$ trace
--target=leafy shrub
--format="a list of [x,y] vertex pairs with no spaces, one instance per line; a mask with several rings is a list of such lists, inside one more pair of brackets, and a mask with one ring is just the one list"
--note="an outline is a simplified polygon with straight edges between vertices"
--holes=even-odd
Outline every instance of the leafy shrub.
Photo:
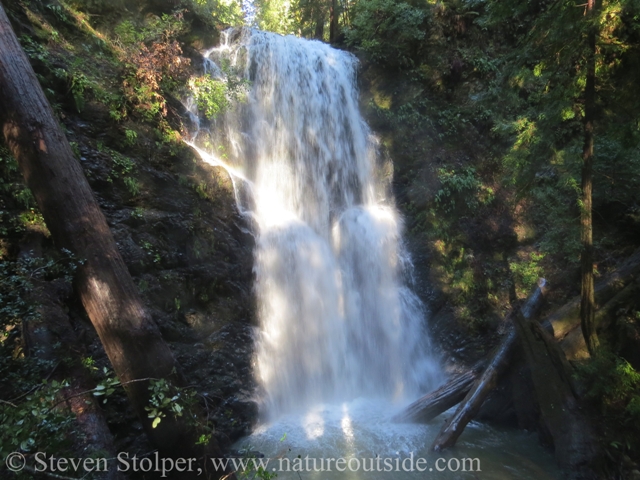
[[587,363],[578,367],[576,377],[583,382],[586,388],[585,396],[599,408],[607,423],[617,427],[607,430],[607,442],[611,447],[628,451],[631,456],[640,449],[640,443],[636,432],[640,429],[640,374],[624,359],[608,351],[601,350],[598,355]]
[[215,118],[219,114],[228,108],[229,104],[227,97],[227,87],[226,83],[220,80],[214,79],[207,75],[196,77],[190,78],[188,84],[190,90],[193,94],[199,110],[209,119]]
[[528,259],[510,262],[509,267],[516,284],[518,293],[522,296],[525,296],[537,282],[540,277],[543,276],[543,270],[539,263],[545,256],[545,254],[539,254],[535,252],[531,252],[528,257]]
[[119,57],[125,65],[125,73],[122,85],[125,101],[132,112],[148,121],[167,116],[167,104],[164,92],[175,88],[186,79],[187,70],[190,60],[182,56],[182,50],[176,38],[185,28],[181,12],[177,12],[173,15],[162,15],[162,17],[154,17],[141,28],[126,20],[114,29],[121,46]]
[[456,210],[465,209],[468,211],[474,211],[479,205],[488,203],[492,201],[494,197],[494,193],[492,188],[484,186],[481,181],[477,178],[475,169],[472,167],[467,167],[457,171],[452,169],[440,168],[437,172],[441,185],[440,189],[436,192],[435,201],[439,208],[448,213]]

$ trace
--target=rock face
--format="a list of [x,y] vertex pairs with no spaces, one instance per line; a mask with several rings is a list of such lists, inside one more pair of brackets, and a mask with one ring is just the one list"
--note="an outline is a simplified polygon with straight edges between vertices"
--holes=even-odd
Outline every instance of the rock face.
[[[223,170],[204,165],[185,147],[176,146],[172,151],[161,145],[157,146],[145,132],[139,132],[137,144],[124,147],[119,140],[121,136],[107,116],[97,105],[88,105],[81,118],[65,118],[70,140],[75,143],[80,161],[110,225],[120,251],[165,340],[170,343],[188,381],[205,400],[207,410],[216,425],[216,435],[223,446],[249,433],[257,417],[251,361],[253,353],[252,325],[254,320],[254,304],[252,291],[253,239],[248,222],[237,213],[229,179]],[[100,356],[99,345],[94,341],[94,355]]]

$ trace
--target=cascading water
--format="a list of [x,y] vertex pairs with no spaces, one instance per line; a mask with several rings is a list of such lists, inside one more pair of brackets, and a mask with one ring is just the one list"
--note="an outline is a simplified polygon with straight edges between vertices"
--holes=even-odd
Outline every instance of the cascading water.
[[262,329],[257,342],[256,371],[260,385],[264,388],[265,413],[275,416],[321,403],[348,400],[363,396],[402,398],[406,393],[416,394],[419,386],[435,381],[438,369],[428,355],[423,310],[415,295],[404,285],[403,276],[408,270],[408,260],[401,247],[401,225],[385,182],[376,176],[378,158],[375,141],[360,115],[357,100],[354,57],[325,44],[244,29],[235,32],[235,38],[209,54],[226,57],[233,68],[239,68],[251,84],[247,99],[208,132],[210,137],[231,145],[231,161],[250,185],[251,204],[242,206],[253,213],[258,231],[255,259],[257,301]]
[[[249,80],[245,99],[213,123],[199,121],[192,107],[197,128],[191,143],[206,162],[226,167],[232,177],[240,211],[252,217],[257,236],[255,256],[256,292],[260,330],[257,335],[255,366],[265,423],[253,436],[253,443],[268,454],[276,447],[271,444],[285,432],[297,448],[307,452],[322,441],[316,457],[393,453],[425,450],[428,433],[421,426],[392,426],[386,422],[396,405],[435,385],[441,379],[437,364],[429,354],[429,343],[424,329],[425,310],[407,285],[411,264],[402,247],[402,228],[389,187],[390,169],[377,152],[376,142],[359,113],[355,83],[356,61],[352,55],[332,48],[326,44],[247,29],[227,31],[222,46],[207,52],[205,64],[212,77],[224,75],[218,65],[226,64]],[[217,149],[224,146],[224,159]]]

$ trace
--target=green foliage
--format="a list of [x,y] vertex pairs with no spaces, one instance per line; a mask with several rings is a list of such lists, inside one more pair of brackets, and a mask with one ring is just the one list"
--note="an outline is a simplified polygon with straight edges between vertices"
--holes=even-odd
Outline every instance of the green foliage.
[[466,167],[458,171],[451,169],[440,168],[437,172],[438,178],[440,181],[440,188],[435,195],[435,202],[441,211],[448,213],[462,209],[472,213],[479,206],[491,202],[495,196],[492,188],[484,186],[477,176],[474,167]]
[[70,451],[72,444],[74,415],[67,413],[63,413],[54,407],[58,404],[57,399],[60,391],[69,384],[55,381],[45,381],[38,385],[34,391],[13,402],[0,402],[0,454],[4,459],[10,453],[16,451],[27,453],[42,451],[52,451],[59,455]]
[[[134,197],[140,194],[140,184],[137,179],[133,176],[137,167],[135,162],[130,158],[114,150],[99,145],[97,149],[109,153],[112,163],[112,167],[107,178],[107,182],[112,182],[117,179],[121,179],[129,194]],[[126,131],[131,132],[131,130]]]
[[[15,236],[23,233],[30,226],[38,227],[45,233],[47,232],[42,216],[36,208],[36,202],[31,192],[24,184],[18,169],[18,165],[15,159],[4,145],[0,145],[0,236]],[[5,253],[0,248],[0,255]]]
[[549,178],[540,181],[530,190],[530,197],[536,207],[528,214],[538,229],[537,234],[538,244],[541,251],[554,255],[570,264],[576,264],[579,259],[581,248],[579,233],[577,194],[576,187],[577,183],[569,178],[565,180]]
[[70,91],[74,99],[77,111],[80,112],[84,108],[85,102],[84,95],[89,83],[88,79],[84,74],[80,72],[72,73],[69,79],[70,85]]
[[128,129],[125,129],[125,139],[126,137],[125,143],[129,146],[134,146],[137,140],[137,135],[136,131]]
[[199,197],[204,200],[212,200],[213,198],[208,185],[206,182],[202,181],[195,186],[195,190]]
[[256,0],[255,5],[257,12],[255,21],[258,28],[262,30],[283,34],[295,34],[297,25],[295,19],[295,7],[289,0]]
[[143,41],[145,37],[144,33],[139,31],[139,28],[134,24],[132,20],[124,20],[117,25],[114,30],[114,33],[120,42],[125,45],[132,45],[139,41]]
[[198,108],[207,118],[211,119],[215,118],[219,114],[225,111],[229,106],[229,101],[227,97],[227,87],[226,83],[220,80],[214,79],[207,75],[196,77],[190,78],[188,85],[190,90],[196,101]]
[[0,259],[0,390],[2,394],[0,405],[0,456],[4,457],[12,451],[21,451],[25,453],[40,451],[54,451],[61,454],[70,450],[72,439],[78,435],[72,432],[73,415],[57,409],[60,391],[69,385],[65,382],[41,380],[45,373],[49,374],[54,367],[50,361],[24,356],[19,339],[22,325],[39,319],[38,306],[28,299],[28,295],[34,288],[35,281],[52,280],[61,278],[70,284],[79,263],[68,251],[63,250],[58,258],[27,257],[16,260]]
[[142,241],[141,245],[144,251],[151,257],[154,264],[158,264],[161,262],[162,258],[157,248],[153,246],[154,245],[147,241]]
[[20,322],[32,320],[38,316],[36,306],[25,298],[27,293],[33,289],[33,280],[51,280],[57,278],[62,278],[67,282],[71,282],[77,266],[81,264],[69,250],[62,249],[60,258],[24,257],[15,261],[5,260],[0,260],[0,325],[3,331],[6,327],[18,325]]
[[131,196],[137,196],[140,192],[140,185],[138,181],[134,178],[132,177],[124,177],[123,181],[127,189]]
[[586,397],[598,407],[608,425],[617,425],[621,427],[614,427],[607,434],[610,446],[632,452],[640,449],[637,432],[640,427],[640,374],[625,360],[602,348],[597,357],[578,367],[576,377],[586,385]]
[[125,156],[114,150],[106,149],[110,155],[112,163],[112,168],[110,173],[107,179],[107,181],[111,182],[115,179],[127,176],[135,171],[136,165],[134,161],[128,157]]
[[579,378],[587,383],[587,397],[598,401],[604,410],[624,408],[624,411],[633,399],[632,411],[640,395],[640,374],[625,360],[610,353],[605,352],[581,367],[578,371]]
[[120,46],[118,50],[119,59],[125,66],[125,72],[122,84],[122,90],[127,110],[147,121],[160,121],[167,116],[167,108],[166,95],[179,87],[186,78],[186,73],[190,60],[182,55],[182,49],[176,38],[187,28],[181,11],[176,11],[172,15],[164,14],[160,17],[148,16],[143,24],[135,24],[130,20],[125,20],[115,27],[115,34]]
[[[149,404],[145,409],[148,413],[148,417],[153,419],[152,426],[155,429],[162,419],[170,415],[174,417],[180,417],[186,413],[192,417],[191,413],[196,403],[195,391],[188,389],[182,389],[174,386],[165,379],[151,379],[149,385],[150,397]],[[205,441],[207,435],[199,440]]]
[[130,216],[136,220],[140,220],[144,219],[144,208],[140,207],[136,207],[131,211]]
[[118,40],[123,44],[127,46],[136,46],[142,43],[146,43],[162,41],[170,38],[174,38],[185,31],[186,25],[181,14],[177,13],[172,15],[166,13],[159,16],[152,15],[147,17],[143,24],[137,24],[130,20],[124,20],[115,27],[114,32]]
[[199,76],[192,76],[187,83],[189,94],[193,97],[200,112],[208,119],[213,119],[232,107],[235,102],[241,103],[246,101],[248,88],[250,84],[249,80],[245,79],[243,73],[231,66],[229,60],[223,60],[220,66],[224,75],[224,79],[214,78],[207,74]]
[[538,279],[543,277],[543,269],[539,262],[544,259],[545,254],[539,254],[535,252],[531,252],[528,256],[528,258],[520,258],[509,263],[510,270],[515,280],[517,293],[522,297],[525,297],[537,283]]
[[50,55],[48,50],[41,44],[37,42],[31,37],[27,35],[22,35],[20,38],[21,45],[25,52],[29,57],[30,59],[39,61],[47,65],[49,64],[50,60]]
[[425,25],[427,17],[427,11],[413,6],[407,3],[393,0],[360,0],[353,6],[351,26],[345,31],[347,43],[364,51],[374,60],[388,65],[411,66],[415,64],[415,58],[421,43],[425,36]]
[[207,23],[218,28],[221,26],[241,26],[244,22],[244,16],[242,6],[242,2],[237,0],[186,0],[186,2],[194,13]]
[[118,378],[108,369],[104,366],[103,371],[104,377],[96,386],[93,390],[92,394],[96,397],[104,397],[102,403],[106,403],[108,399],[108,396],[112,395],[115,391],[116,387],[120,386],[120,382]]

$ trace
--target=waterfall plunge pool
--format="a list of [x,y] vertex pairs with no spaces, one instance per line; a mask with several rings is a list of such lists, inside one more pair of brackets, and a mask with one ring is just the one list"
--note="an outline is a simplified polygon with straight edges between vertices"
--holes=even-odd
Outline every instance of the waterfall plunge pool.
[[[408,480],[429,478],[445,480],[470,479],[495,480],[554,480],[563,478],[552,455],[540,445],[536,434],[511,429],[494,427],[475,422],[469,424],[454,448],[443,452],[432,452],[429,448],[447,414],[438,417],[427,425],[391,423],[389,419],[400,408],[383,400],[361,399],[339,404],[319,404],[305,411],[282,415],[276,420],[259,424],[253,433],[235,444],[234,450],[260,452],[264,457],[267,473],[276,473],[281,480],[295,479],[324,480],[338,479],[361,480]],[[337,464],[337,459],[345,459]]]

